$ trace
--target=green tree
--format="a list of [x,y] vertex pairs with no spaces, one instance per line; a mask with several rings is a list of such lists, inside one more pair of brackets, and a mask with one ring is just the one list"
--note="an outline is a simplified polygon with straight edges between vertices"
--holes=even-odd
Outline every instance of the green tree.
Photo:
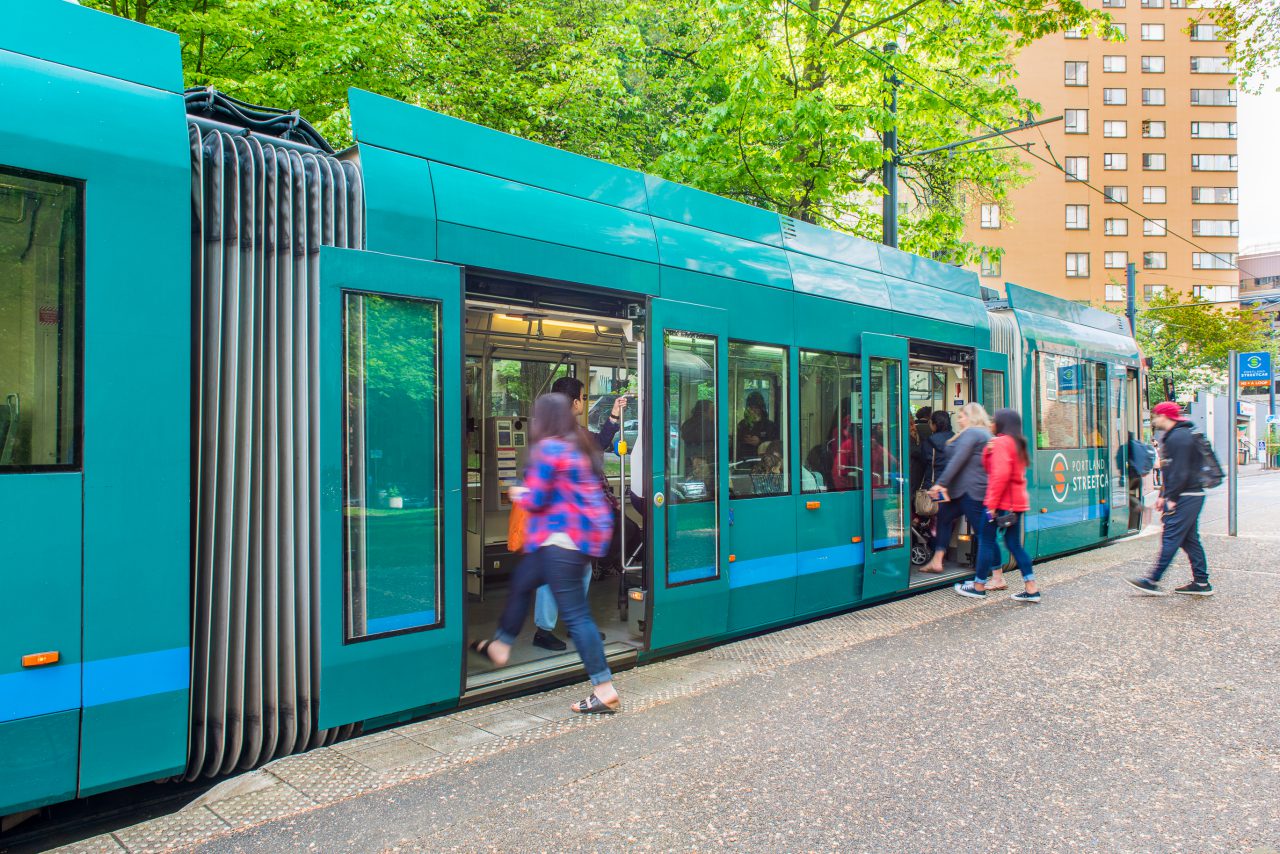
[[1207,10],[1199,17],[1192,20],[1191,24],[1213,22],[1223,28],[1222,36],[1231,43],[1229,48],[1238,80],[1243,88],[1259,88],[1267,77],[1268,72],[1280,66],[1280,0],[1222,0],[1215,9]]
[[1173,292],[1148,302],[1147,310],[1138,314],[1136,337],[1144,355],[1152,359],[1153,386],[1163,377],[1171,377],[1180,395],[1227,383],[1229,350],[1246,351],[1272,350],[1274,346],[1268,325],[1259,313],[1247,310],[1215,308],[1200,299]]

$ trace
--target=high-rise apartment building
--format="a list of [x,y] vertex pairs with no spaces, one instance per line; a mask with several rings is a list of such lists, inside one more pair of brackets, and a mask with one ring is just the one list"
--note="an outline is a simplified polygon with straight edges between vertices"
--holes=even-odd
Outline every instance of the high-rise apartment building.
[[1238,293],[1238,218],[1236,93],[1225,42],[1196,0],[1092,0],[1110,14],[1126,40],[1112,41],[1076,32],[1052,35],[1024,49],[1017,62],[1019,91],[1043,106],[1041,117],[1064,116],[1063,121],[1012,135],[1016,141],[1034,143],[1034,152],[1061,165],[1060,169],[1025,156],[1034,177],[999,206],[976,199],[967,230],[968,239],[1004,252],[979,264],[983,283],[999,289],[1008,280],[1070,299],[1100,304],[1124,305],[1126,263],[1136,263],[1138,302],[1170,289],[1191,292],[1213,301],[1234,300]]

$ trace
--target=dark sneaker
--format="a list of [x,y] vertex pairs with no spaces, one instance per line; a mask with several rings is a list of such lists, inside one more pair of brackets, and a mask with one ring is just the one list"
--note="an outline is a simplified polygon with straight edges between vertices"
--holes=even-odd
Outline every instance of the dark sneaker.
[[972,581],[967,581],[963,583],[954,585],[953,589],[959,595],[971,598],[985,598],[987,594],[984,590],[978,590]]
[[551,651],[563,651],[567,649],[567,644],[552,633],[538,628],[532,640],[534,645]]
[[1147,595],[1158,596],[1163,596],[1168,595],[1167,592],[1160,590],[1159,586],[1154,582],[1146,577],[1125,579],[1126,583]]
[[1211,583],[1198,583],[1194,582],[1175,588],[1174,592],[1178,594],[1200,596],[1211,596],[1215,593]]
[[1029,603],[1041,603],[1041,592],[1029,593],[1024,591],[1013,595],[1010,598],[1015,601]]

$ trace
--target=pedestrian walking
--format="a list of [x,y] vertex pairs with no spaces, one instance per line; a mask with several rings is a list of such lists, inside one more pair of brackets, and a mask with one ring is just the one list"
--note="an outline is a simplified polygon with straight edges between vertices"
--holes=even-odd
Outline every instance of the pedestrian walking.
[[[941,502],[937,518],[937,534],[933,559],[922,571],[935,573],[943,571],[943,558],[950,541],[954,523],[963,514],[976,538],[982,530],[985,519],[983,503],[987,488],[987,476],[982,464],[982,451],[992,436],[990,419],[985,409],[976,401],[964,405],[957,414],[956,421],[960,429],[946,443],[946,465],[930,490],[930,495]],[[981,557],[981,553],[975,553],[975,563]],[[997,579],[994,585],[1003,583],[1002,579]],[[935,433],[931,441],[939,434]]]
[[470,648],[503,667],[509,659],[511,648],[522,629],[536,588],[547,584],[594,687],[591,695],[571,707],[574,712],[591,714],[614,713],[622,704],[613,683],[599,631],[592,617],[584,589],[584,573],[590,573],[589,559],[603,555],[609,545],[614,520],[601,486],[603,469],[599,447],[580,427],[567,396],[551,392],[538,398],[534,403],[530,434],[532,445],[523,485],[509,489],[511,499],[528,513],[528,520],[523,545],[525,554],[513,574],[511,589],[493,639],[473,641]]
[[987,488],[984,499],[984,526],[979,540],[975,580],[956,586],[956,592],[968,597],[983,597],[988,589],[988,569],[999,561],[997,542],[1001,534],[1022,575],[1025,590],[1010,597],[1020,602],[1040,603],[1041,595],[1033,570],[1032,560],[1022,544],[1021,520],[1030,507],[1026,475],[1030,458],[1020,415],[1012,409],[999,409],[993,414],[994,437],[983,450],[983,466],[987,476]]
[[1198,438],[1176,402],[1166,401],[1156,405],[1152,412],[1152,427],[1164,433],[1160,444],[1162,484],[1155,508],[1164,515],[1161,547],[1155,565],[1148,575],[1125,581],[1146,595],[1167,595],[1158,585],[1179,549],[1185,551],[1190,562],[1193,577],[1191,582],[1175,589],[1175,594],[1211,596],[1214,590],[1209,580],[1207,561],[1198,533],[1198,521],[1205,499],[1203,479],[1204,459]]

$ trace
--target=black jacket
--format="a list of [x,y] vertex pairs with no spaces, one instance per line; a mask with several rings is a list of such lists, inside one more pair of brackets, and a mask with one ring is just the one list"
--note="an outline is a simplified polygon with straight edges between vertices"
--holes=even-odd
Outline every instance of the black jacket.
[[1202,460],[1190,421],[1178,421],[1164,436],[1161,444],[1163,457],[1162,474],[1163,485],[1161,495],[1167,500],[1176,501],[1186,493],[1204,494],[1201,480]]

